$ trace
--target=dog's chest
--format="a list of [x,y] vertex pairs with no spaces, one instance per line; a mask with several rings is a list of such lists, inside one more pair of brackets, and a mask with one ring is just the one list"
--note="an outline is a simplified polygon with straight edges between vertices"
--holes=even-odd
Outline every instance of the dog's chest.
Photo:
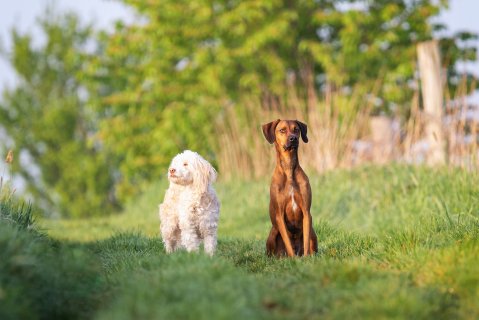
[[294,228],[300,228],[302,225],[302,213],[299,204],[301,200],[300,194],[298,189],[292,186],[288,186],[286,190],[284,201],[286,202],[285,209],[285,218],[287,224],[289,228],[287,229]]
[[289,202],[290,200],[291,204],[291,209],[294,213],[295,212],[298,210],[298,205],[296,201],[295,196],[297,197],[296,193],[297,193],[293,187],[294,186],[290,186],[287,201]]

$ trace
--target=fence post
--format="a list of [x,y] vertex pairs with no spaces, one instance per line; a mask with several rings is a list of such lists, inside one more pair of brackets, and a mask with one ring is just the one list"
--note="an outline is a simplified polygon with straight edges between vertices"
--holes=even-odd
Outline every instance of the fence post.
[[426,138],[428,142],[428,153],[426,157],[426,163],[431,166],[440,165],[445,164],[446,160],[445,155],[445,146],[443,129],[442,125],[443,113],[443,95],[441,73],[441,67],[439,49],[437,39],[432,41],[422,42],[417,45],[417,51],[420,77],[425,119],[425,128]]

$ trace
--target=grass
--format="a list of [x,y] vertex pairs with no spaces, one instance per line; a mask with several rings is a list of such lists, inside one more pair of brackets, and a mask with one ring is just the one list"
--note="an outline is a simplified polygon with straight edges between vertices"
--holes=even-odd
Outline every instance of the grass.
[[[166,255],[158,235],[157,205],[162,200],[166,184],[160,182],[128,206],[123,214],[103,219],[60,221],[40,220],[36,228],[16,228],[15,223],[1,224],[27,237],[16,245],[25,257],[33,257],[32,275],[25,279],[17,275],[19,293],[11,298],[5,308],[1,305],[10,294],[7,277],[0,278],[0,309],[16,315],[15,310],[37,310],[36,317],[47,318],[57,314],[70,318],[128,319],[135,318],[225,319],[358,318],[470,319],[479,317],[479,245],[479,187],[477,173],[446,169],[431,169],[394,166],[382,168],[370,167],[346,171],[335,171],[322,176],[312,176],[314,226],[319,238],[319,251],[317,256],[299,259],[275,259],[264,256],[264,244],[269,228],[268,203],[268,181],[218,183],[216,187],[222,202],[217,256],[210,258],[202,254],[177,253]],[[42,309],[34,309],[36,299],[24,299],[22,294],[44,296],[47,289],[58,294],[41,301]],[[0,249],[16,244],[12,235],[0,231]],[[72,288],[72,298],[62,298],[66,288],[59,279],[68,279],[68,287]],[[0,268],[8,261],[16,261],[14,253],[3,253]],[[15,275],[13,269],[4,269],[0,274]],[[38,237],[38,228],[49,235]],[[33,281],[41,272],[43,281]],[[43,250],[48,253],[45,258],[39,252]],[[39,245],[42,249],[28,250]]]
[[79,318],[91,317],[98,306],[98,297],[104,290],[105,281],[102,276],[102,269],[95,256],[83,248],[75,248],[70,245],[61,244],[45,236],[34,228],[32,210],[30,206],[19,205],[10,197],[0,197],[0,319],[46,319]]

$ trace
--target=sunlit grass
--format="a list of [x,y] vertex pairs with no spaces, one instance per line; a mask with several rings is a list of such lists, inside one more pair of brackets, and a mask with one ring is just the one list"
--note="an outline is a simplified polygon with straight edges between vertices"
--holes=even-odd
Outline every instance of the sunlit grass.
[[[166,256],[159,235],[157,209],[166,188],[165,182],[160,182],[127,206],[123,214],[100,219],[41,221],[41,227],[52,237],[59,240],[65,254],[77,249],[103,267],[98,274],[104,282],[103,291],[89,305],[98,306],[93,313],[101,319],[160,318],[205,319],[324,318],[330,319],[363,318],[442,319],[478,317],[479,275],[479,188],[477,173],[459,170],[415,168],[402,166],[381,167],[372,167],[332,172],[322,176],[312,176],[314,225],[319,239],[319,251],[317,256],[299,259],[277,259],[266,257],[264,244],[270,225],[268,213],[268,180],[244,182],[220,182],[215,185],[222,203],[217,255],[211,259],[205,255],[180,252]],[[92,291],[100,288],[92,285]]]
[[[314,224],[318,224],[323,221],[342,229],[368,235],[386,235],[394,231],[426,229],[433,227],[436,220],[446,220],[450,225],[469,219],[479,219],[479,211],[476,204],[479,203],[479,178],[476,173],[462,170],[448,169],[438,170],[403,166],[382,167],[368,167],[352,170],[339,170],[320,176],[310,176],[313,193],[312,215]],[[158,205],[162,202],[167,185],[167,181],[161,181],[139,197],[127,204],[123,213],[107,217],[87,219],[61,220],[41,220],[40,224],[48,234],[55,238],[79,241],[89,241],[107,238],[119,232],[132,231],[148,237],[159,237]],[[253,239],[265,239],[268,233],[270,224],[268,209],[269,203],[269,179],[251,181],[219,182],[215,186],[221,202],[219,237],[229,237]]]

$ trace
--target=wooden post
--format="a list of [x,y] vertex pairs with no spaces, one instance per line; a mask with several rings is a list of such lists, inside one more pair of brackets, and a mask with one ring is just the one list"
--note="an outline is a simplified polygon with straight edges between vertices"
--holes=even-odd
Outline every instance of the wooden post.
[[438,42],[435,40],[419,43],[417,49],[418,60],[420,76],[425,118],[425,128],[426,138],[428,142],[428,153],[426,159],[426,163],[431,166],[441,165],[445,163],[445,149],[444,136],[442,124],[443,116],[443,95],[441,73],[441,66]]

